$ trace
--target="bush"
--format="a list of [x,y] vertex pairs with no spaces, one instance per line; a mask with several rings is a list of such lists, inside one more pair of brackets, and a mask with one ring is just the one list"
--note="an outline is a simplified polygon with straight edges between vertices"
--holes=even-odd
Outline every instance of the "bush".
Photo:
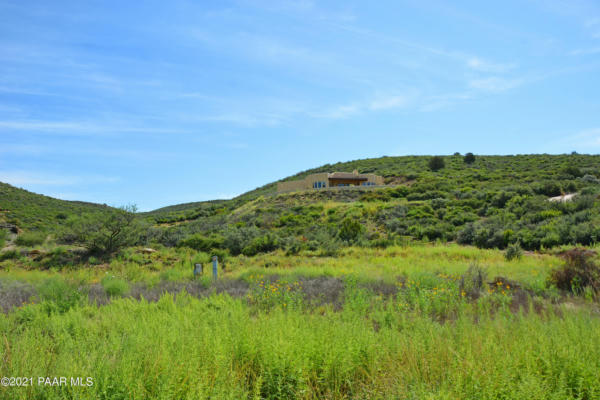
[[462,244],[473,244],[475,237],[476,233],[475,228],[473,223],[469,223],[465,225],[465,226],[462,230],[458,232],[457,237],[457,243]]
[[361,223],[357,221],[347,217],[342,221],[340,229],[338,233],[339,238],[344,241],[351,242],[356,242],[362,234],[364,230],[364,228]]
[[52,268],[56,268],[61,269],[67,266],[73,266],[78,260],[77,255],[73,253],[68,251],[62,247],[56,247],[49,252],[43,256],[43,258],[40,262],[40,267],[47,269]]
[[0,262],[7,260],[15,259],[19,258],[19,253],[15,250],[9,250],[1,252],[0,253]]
[[142,228],[135,214],[137,210],[137,206],[127,206],[121,208],[85,216],[77,217],[70,221],[70,228],[62,235],[61,240],[68,243],[74,243],[86,248],[92,254],[96,254],[105,256],[109,256],[124,248],[138,244],[141,238],[141,232]]
[[17,236],[15,243],[20,246],[32,247],[43,244],[46,238],[46,234],[41,232],[30,232],[26,233],[23,233]]
[[199,251],[208,252],[213,249],[222,248],[224,243],[224,238],[221,236],[213,235],[208,237],[201,234],[195,234],[180,241],[177,245],[179,247],[187,247]]
[[8,236],[7,232],[4,230],[0,228],[0,249],[2,249],[4,247],[6,240]]
[[553,182],[547,182],[543,184],[538,184],[534,185],[533,190],[535,193],[544,195],[549,197],[553,197],[558,196],[563,194],[563,190],[560,184]]
[[487,271],[478,265],[472,264],[469,268],[461,277],[459,283],[459,287],[460,293],[462,297],[468,297],[471,299],[475,299],[479,298],[484,288],[487,277]]
[[102,279],[101,283],[107,295],[112,296],[122,296],[129,291],[129,284],[124,280],[113,276],[109,276]]
[[521,244],[516,243],[508,246],[504,254],[504,256],[507,261],[511,261],[515,259],[519,259],[523,256],[523,251],[520,245]]
[[600,268],[593,260],[595,252],[578,248],[562,252],[561,257],[565,259],[565,264],[561,267],[555,269],[550,273],[549,282],[559,288],[576,294],[582,294],[587,289],[591,289],[597,296],[600,292]]
[[232,255],[238,255],[242,253],[243,249],[249,245],[256,237],[260,236],[260,232],[258,228],[254,227],[243,227],[239,228],[230,228],[224,232],[224,244],[225,248],[229,250]]
[[473,153],[469,152],[468,154],[467,152],[463,159],[464,163],[469,164],[470,164],[474,163],[476,159]]
[[583,174],[579,168],[576,166],[570,165],[563,168],[562,172],[567,175],[569,175],[576,178],[584,176],[583,175]]
[[594,175],[587,174],[582,177],[582,181],[586,183],[596,184],[600,183],[600,179],[599,181]]
[[51,278],[44,281],[38,288],[38,293],[39,297],[45,304],[45,309],[48,314],[55,313],[63,313],[75,306],[82,303],[83,298],[82,294],[78,289],[59,278]]
[[251,243],[242,250],[242,254],[246,256],[253,256],[260,253],[270,252],[278,248],[278,240],[274,235],[270,234],[265,234],[267,235],[257,237],[253,239]]
[[428,164],[429,168],[433,171],[437,171],[444,168],[445,164],[444,159],[440,156],[434,156],[429,160]]

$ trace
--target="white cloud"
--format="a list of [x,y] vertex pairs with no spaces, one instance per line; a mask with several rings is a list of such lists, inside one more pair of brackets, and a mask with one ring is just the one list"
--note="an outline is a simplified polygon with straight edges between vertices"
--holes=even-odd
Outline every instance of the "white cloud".
[[334,119],[344,119],[357,114],[362,110],[358,105],[354,104],[349,104],[347,105],[341,105],[330,108],[322,112],[311,113],[310,115],[317,118]]
[[560,152],[564,153],[573,151],[573,150],[584,153],[592,153],[600,149],[600,127],[596,128],[584,129],[578,132],[569,134],[569,133],[560,136],[553,140],[547,142],[543,148],[547,152]]
[[368,108],[372,110],[386,110],[390,109],[399,108],[406,106],[408,102],[407,98],[403,96],[388,96],[390,97],[379,98],[373,101],[369,104]]
[[407,107],[409,103],[409,97],[400,95],[389,95],[387,96],[379,96],[375,97],[371,100],[334,106],[321,111],[308,113],[308,115],[316,118],[335,119],[343,119],[347,118],[370,111],[377,112],[403,108]]
[[480,71],[500,73],[498,72],[505,72],[512,69],[516,68],[516,64],[506,64],[494,63],[490,62],[478,57],[474,56],[467,59],[466,63],[469,68]]
[[100,176],[99,175],[91,176],[79,176],[63,175],[49,174],[44,172],[15,170],[0,170],[0,181],[8,183],[15,186],[28,185],[62,186],[68,186],[86,183],[84,184],[103,183],[114,183],[120,180],[116,177]]
[[575,146],[579,146],[583,148],[587,148],[591,147],[595,148],[600,147],[600,128],[594,128],[590,129],[583,130],[569,137],[569,142]]
[[0,120],[0,131],[4,130],[11,131],[28,131],[34,133],[38,133],[43,132],[59,134],[98,134],[103,133],[107,134],[118,133],[185,133],[185,131],[175,129],[159,128],[139,126],[133,126],[126,123],[120,124],[106,124],[101,121],[58,121],[36,120]]
[[520,79],[512,79],[497,77],[487,77],[489,78],[478,79],[474,79],[468,82],[469,87],[475,89],[490,92],[501,92],[509,90],[519,86],[524,82]]
[[573,55],[590,55],[600,53],[600,47],[595,47],[593,48],[587,48],[575,49],[568,54]]
[[469,92],[463,93],[453,93],[431,96],[425,99],[419,109],[419,111],[424,112],[430,112],[439,110],[444,108],[449,107],[457,103],[469,100],[473,98],[473,94]]

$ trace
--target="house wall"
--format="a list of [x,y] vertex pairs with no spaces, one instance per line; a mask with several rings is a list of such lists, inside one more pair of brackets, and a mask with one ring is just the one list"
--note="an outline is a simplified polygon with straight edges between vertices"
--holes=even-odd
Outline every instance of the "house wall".
[[368,177],[368,182],[373,183],[376,185],[384,185],[384,178],[381,176],[375,174],[369,173],[371,174],[362,174]]
[[314,189],[313,184],[316,182],[321,182],[325,183],[326,187],[329,187],[328,178],[329,173],[324,172],[326,173],[322,173],[312,174],[306,177],[305,180],[306,189]]
[[[303,179],[291,181],[279,182],[277,184],[277,192],[285,192],[305,190],[313,189],[313,184],[316,182],[326,182],[326,188],[330,187],[329,173],[325,172],[324,173],[320,173],[308,175]],[[367,182],[377,185],[384,185],[383,177],[373,174],[362,174],[368,178]],[[356,184],[356,181],[339,179],[334,179],[335,183],[330,185],[333,186],[338,183],[345,183]],[[360,181],[359,184],[360,185],[365,181]]]
[[277,191],[280,192],[286,192],[291,191],[304,190],[305,188],[305,181],[303,180],[295,180],[297,181],[292,181],[278,182],[277,187]]

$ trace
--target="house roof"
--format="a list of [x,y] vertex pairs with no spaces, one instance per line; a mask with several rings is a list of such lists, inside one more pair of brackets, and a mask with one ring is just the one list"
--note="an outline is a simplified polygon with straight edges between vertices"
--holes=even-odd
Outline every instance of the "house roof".
[[367,181],[368,177],[364,175],[351,173],[337,172],[335,172],[328,175],[329,180],[330,179],[345,179],[350,180]]

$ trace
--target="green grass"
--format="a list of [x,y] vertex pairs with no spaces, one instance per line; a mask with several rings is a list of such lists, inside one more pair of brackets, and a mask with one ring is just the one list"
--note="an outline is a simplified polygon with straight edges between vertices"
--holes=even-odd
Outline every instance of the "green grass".
[[[338,257],[320,257],[317,252],[305,252],[295,256],[287,256],[281,251],[250,257],[240,256],[227,258],[225,271],[220,271],[220,277],[235,279],[245,279],[251,275],[262,274],[274,274],[293,277],[297,276],[314,277],[323,276],[340,277],[351,276],[360,281],[382,280],[391,283],[396,282],[399,276],[418,276],[422,271],[449,274],[462,274],[473,264],[479,265],[487,270],[490,276],[503,276],[535,286],[543,287],[551,269],[561,265],[562,260],[550,254],[530,253],[517,260],[507,261],[501,251],[453,244],[447,245],[421,244],[406,246],[394,246],[383,249],[354,247],[343,249]],[[151,283],[161,280],[180,280],[193,278],[193,263],[206,261],[206,255],[183,248],[164,248],[153,254],[143,254],[139,248],[130,248],[112,261],[99,267],[93,264],[88,268],[53,268],[46,270],[32,269],[30,258],[18,263],[12,260],[2,262],[5,270],[0,272],[0,276],[35,282],[57,275],[88,284],[98,283],[109,273],[126,281]],[[210,274],[211,266],[205,263],[205,273]]]
[[456,399],[487,398],[534,399],[597,398],[600,394],[597,372],[600,367],[600,320],[589,312],[559,309],[562,314],[513,314],[501,310],[493,316],[478,310],[476,319],[467,311],[452,322],[440,323],[401,308],[393,302],[370,301],[351,291],[348,296],[356,301],[341,312],[314,313],[278,308],[266,312],[254,309],[242,301],[219,295],[202,300],[181,296],[174,300],[169,295],[154,304],[121,299],[101,308],[86,306],[73,309],[66,313],[47,315],[39,306],[29,306],[2,319],[0,329],[6,341],[1,374],[17,376],[89,376],[95,378],[92,388],[1,388],[3,398],[74,398],[135,399],[156,398],[191,399],[214,398],[441,398]]
[[[201,280],[208,293],[197,298],[186,294],[164,295],[156,303],[127,297],[135,285],[184,282],[193,283],[191,266],[196,254],[185,249],[165,249],[148,255],[131,248],[107,265],[85,268],[28,271],[16,265],[0,270],[0,289],[30,285],[38,293],[27,303],[0,317],[0,375],[5,376],[88,376],[94,379],[93,387],[0,387],[0,398],[156,399],[251,398],[286,399],[404,398],[425,399],[591,399],[600,397],[600,315],[595,300],[561,295],[546,284],[549,271],[563,263],[551,254],[527,254],[509,262],[501,251],[451,245],[415,245],[383,249],[347,248],[337,257],[318,257],[310,252],[288,257],[279,252],[251,257],[231,257],[221,273],[222,283],[244,281],[250,286],[240,298],[214,292],[209,269]],[[339,279],[345,283],[338,303],[304,295],[311,279]],[[476,298],[462,282],[473,264],[487,270],[487,282],[500,275],[502,283],[484,286]],[[99,283],[111,300],[104,306],[91,305],[85,300],[86,290]]]

